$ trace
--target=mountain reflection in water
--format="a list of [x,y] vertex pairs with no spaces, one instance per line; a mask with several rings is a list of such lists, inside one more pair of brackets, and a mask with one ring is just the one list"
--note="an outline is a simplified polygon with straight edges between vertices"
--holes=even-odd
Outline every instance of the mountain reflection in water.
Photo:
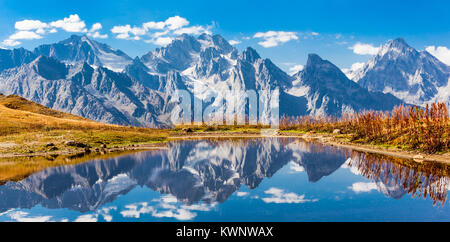
[[230,197],[244,185],[252,190],[258,187],[263,180],[271,177],[289,163],[306,172],[309,183],[315,183],[337,171],[340,167],[349,168],[352,173],[371,179],[373,187],[388,197],[399,199],[408,193],[413,197],[431,198],[435,204],[443,206],[446,200],[448,188],[448,166],[421,164],[395,158],[356,152],[349,150],[313,143],[308,143],[288,138],[265,138],[263,139],[211,140],[178,141],[170,142],[168,150],[146,151],[104,160],[97,160],[77,165],[49,168],[33,174],[18,182],[8,182],[0,187],[0,213],[15,209],[29,209],[38,205],[48,209],[58,209],[62,208],[82,212],[94,211],[128,193],[138,187],[146,187],[161,194],[169,194],[188,207],[199,203],[209,205],[225,203]]

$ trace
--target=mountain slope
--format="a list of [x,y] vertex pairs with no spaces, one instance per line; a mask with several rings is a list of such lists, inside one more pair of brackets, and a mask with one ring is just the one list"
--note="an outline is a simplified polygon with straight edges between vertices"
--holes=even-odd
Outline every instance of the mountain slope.
[[339,116],[344,113],[353,111],[358,112],[365,110],[391,110],[394,106],[402,104],[402,102],[390,94],[386,94],[370,92],[360,86],[356,83],[348,79],[346,75],[337,67],[328,61],[321,59],[318,55],[309,54],[307,64],[304,69],[296,74],[293,87],[288,90],[288,93],[297,96],[304,96],[308,101],[308,111],[314,115],[334,115]]
[[74,66],[67,66],[49,57],[41,56],[32,62],[19,67],[6,70],[0,73],[0,92],[7,94],[16,94],[54,109],[78,115],[101,122],[126,125],[147,126],[158,126],[158,122],[156,116],[161,98],[153,91],[145,88],[134,82],[125,74],[117,73],[103,67],[93,68],[84,62]]
[[408,45],[403,39],[399,38],[388,42],[380,49],[379,53],[375,56],[359,70],[355,74],[353,79],[361,85],[371,91],[376,91],[386,93],[390,93],[408,103],[419,105],[423,105],[430,102],[440,101],[450,103],[450,86],[449,82],[450,76],[450,67],[444,64],[426,51],[418,51]]
[[122,51],[113,49],[109,46],[90,39],[86,36],[81,36],[73,35],[67,39],[54,44],[46,45],[42,45],[34,49],[34,54],[37,56],[42,55],[54,58],[63,62],[72,64],[78,62],[86,62],[91,65],[96,66],[102,66],[117,71],[122,71],[126,65],[131,63],[132,59]]
[[37,57],[34,53],[23,48],[8,50],[10,49],[1,49],[0,47],[0,71],[2,71],[6,69],[17,67],[23,64],[28,63],[32,61]]

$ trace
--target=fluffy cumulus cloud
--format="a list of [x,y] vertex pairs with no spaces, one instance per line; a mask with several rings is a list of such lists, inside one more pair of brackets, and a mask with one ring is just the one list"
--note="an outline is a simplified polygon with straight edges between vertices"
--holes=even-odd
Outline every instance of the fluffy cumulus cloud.
[[79,16],[77,14],[73,14],[66,18],[61,19],[63,20],[58,20],[50,23],[50,26],[57,28],[60,28],[68,32],[87,32],[86,26],[85,22],[81,20]]
[[19,21],[15,23],[15,29],[19,30],[20,31],[27,31],[44,29],[48,28],[48,24],[46,23],[44,23],[38,20],[22,20],[24,21]]
[[236,196],[241,197],[245,197],[249,195],[249,193],[247,192],[238,192],[237,191]]
[[158,199],[154,199],[151,203],[147,202],[136,203],[130,204],[125,206],[125,209],[120,212],[123,217],[128,218],[139,218],[143,215],[148,214],[154,217],[159,218],[173,218],[177,220],[191,220],[197,216],[196,211],[209,211],[217,205],[215,203],[209,204],[199,204],[185,205],[179,202],[178,202],[177,198],[171,195],[166,195]]
[[297,34],[295,32],[275,31],[270,31],[266,32],[259,32],[254,35],[253,38],[257,39],[261,39],[263,40],[257,43],[265,48],[267,48],[274,47],[280,45],[280,44],[288,42],[292,40],[297,40],[298,38]]
[[378,53],[379,49],[379,47],[376,47],[370,44],[359,43],[359,42],[354,45],[348,48],[352,50],[353,50],[354,53],[360,55],[375,55]]
[[290,170],[293,174],[294,173],[304,172],[305,170],[303,166],[301,166],[298,164],[294,162],[290,162]]
[[14,40],[25,40],[40,39],[43,37],[34,32],[30,31],[19,31],[10,36],[9,39]]
[[448,47],[440,46],[437,47],[433,46],[428,46],[427,48],[426,46],[426,51],[433,55],[434,56],[442,62],[450,66],[450,49],[446,48]]
[[117,39],[136,40],[143,40],[148,43],[150,43],[161,46],[165,46],[171,43],[174,38],[179,35],[186,34],[198,35],[204,33],[210,34],[210,26],[199,26],[201,25],[189,26],[190,22],[186,19],[182,17],[178,16],[170,17],[164,21],[157,21],[159,22],[152,21],[146,22],[139,26],[132,26],[128,24],[124,25],[118,25],[113,27],[111,31]]
[[285,62],[280,64],[286,66],[286,71],[291,75],[293,75],[304,69],[304,67],[303,65],[291,62]]
[[298,72],[303,70],[304,68],[304,66],[302,65],[294,65],[290,67],[289,70],[289,74],[293,75],[294,74],[298,73]]
[[289,204],[294,203],[298,203],[315,202],[319,200],[317,199],[305,199],[305,195],[298,195],[294,193],[290,192],[290,193],[278,188],[271,188],[267,190],[264,193],[270,195],[270,197],[266,197],[262,198],[263,201],[267,203],[278,203],[276,204],[287,203]]
[[377,183],[373,183],[357,182],[358,183],[353,183],[352,186],[351,186],[348,188],[356,193],[370,192],[373,190],[377,190],[378,188],[376,184]]
[[347,77],[352,80],[353,79],[355,74],[357,70],[361,69],[365,64],[366,63],[361,62],[357,62],[353,64],[352,64],[350,68],[346,68],[342,69],[343,73],[346,74]]
[[10,210],[3,213],[0,213],[0,217],[3,216],[8,216],[11,221],[22,222],[67,222],[68,220],[67,218],[57,219],[51,216],[45,215],[31,215],[27,212],[18,210]]
[[111,222],[113,219],[112,215],[110,213],[115,210],[117,210],[117,207],[113,206],[109,207],[105,207],[98,210],[94,213],[90,214],[85,214],[81,215],[74,220],[74,222],[98,222],[100,217],[104,217],[102,218],[107,222]]
[[237,45],[241,43],[241,41],[237,40],[231,40],[230,39],[229,44],[233,45]]
[[94,23],[90,29],[88,29],[86,24],[77,14],[74,14],[59,20],[46,23],[39,20],[25,20],[17,21],[14,26],[16,31],[6,39],[1,42],[2,45],[11,47],[19,45],[22,43],[18,40],[26,40],[41,39],[44,35],[58,32],[58,30],[61,30],[72,33],[84,33],[91,37],[96,38],[108,38],[107,34],[101,34],[100,31],[102,29],[102,25],[99,23]]

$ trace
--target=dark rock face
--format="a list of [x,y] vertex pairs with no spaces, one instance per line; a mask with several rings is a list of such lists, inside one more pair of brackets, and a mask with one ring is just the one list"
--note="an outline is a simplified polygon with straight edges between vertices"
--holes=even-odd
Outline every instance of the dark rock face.
[[297,84],[308,90],[305,96],[308,100],[309,106],[312,107],[309,111],[314,114],[323,115],[332,115],[339,116],[346,112],[351,111],[359,112],[363,110],[391,110],[396,105],[402,104],[402,101],[389,94],[370,92],[356,83],[348,79],[346,75],[337,67],[330,62],[322,59],[317,54],[309,54],[307,64],[304,69],[295,75]]
[[10,50],[4,49],[0,49],[0,71],[2,71],[6,69],[17,67],[22,65],[23,64],[29,63],[33,61],[37,56],[34,53],[27,50],[23,48],[18,48],[20,49],[14,49]]

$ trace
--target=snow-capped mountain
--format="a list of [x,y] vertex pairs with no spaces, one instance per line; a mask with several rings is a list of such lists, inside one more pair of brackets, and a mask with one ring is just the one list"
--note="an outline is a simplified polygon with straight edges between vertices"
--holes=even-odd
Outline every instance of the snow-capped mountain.
[[[299,142],[295,139],[264,138],[257,142],[251,142],[247,140],[214,142],[205,140],[171,142],[166,150],[142,152],[108,159],[100,159],[76,165],[54,167],[35,173],[20,181],[6,183],[0,187],[0,194],[5,198],[0,201],[0,213],[13,209],[22,209],[31,208],[37,205],[52,209],[65,208],[82,212],[97,210],[107,203],[112,203],[121,196],[125,195],[137,187],[145,187],[158,192],[162,195],[167,194],[173,196],[176,201],[189,205],[206,203],[207,204],[223,203],[243,186],[253,189],[257,188],[265,179],[272,177],[284,167],[297,172],[294,167],[306,173],[309,181],[315,183],[331,175],[348,161],[348,154],[345,150],[322,146],[318,144]],[[386,196],[398,199],[406,194],[405,184],[409,184],[405,178],[400,179],[394,175],[398,168],[406,169],[408,175],[409,168],[396,165],[380,172],[377,166],[368,166],[369,170],[364,170],[366,175],[378,174],[377,178],[368,178],[374,181]],[[350,167],[357,175],[361,175],[361,167]],[[424,187],[434,185],[423,182]]]
[[10,49],[1,49],[0,47],[0,71],[2,71],[6,69],[17,67],[21,65],[26,63],[30,63],[32,61],[37,57],[34,53],[23,48],[8,50]]
[[102,122],[127,125],[154,126],[159,124],[154,115],[160,111],[154,108],[161,106],[158,94],[131,80],[126,74],[114,72],[104,67],[93,68],[84,61],[73,66],[69,66],[50,57],[40,56],[32,62],[15,68],[8,69],[0,73],[0,92],[7,94],[16,94],[54,109],[68,112]]
[[[34,174],[18,182],[9,182],[0,187],[0,192],[5,198],[0,203],[0,213],[17,208],[31,208],[37,205],[53,209],[64,208],[83,212],[95,210],[129,192],[138,186],[147,187],[162,194],[170,194],[183,204],[192,204],[203,202],[211,204],[224,202],[244,185],[254,190],[265,179],[271,177],[279,170],[290,162],[304,168],[311,182],[316,182],[337,170],[345,161],[345,155],[343,151],[325,155],[312,148],[316,145],[294,144],[295,139],[291,139],[284,143],[279,139],[273,139],[267,138],[258,143],[243,141],[227,141],[219,143],[213,143],[206,141],[176,142],[171,143],[167,150],[145,152],[70,166],[62,166],[48,169]],[[58,182],[49,187],[47,184],[57,178]]]
[[410,104],[423,105],[430,102],[442,101],[450,104],[450,67],[441,62],[429,53],[425,51],[418,51],[411,47],[403,39],[399,38],[387,42],[372,59],[354,74],[353,80],[357,81],[360,85],[371,91],[377,91],[385,93],[390,93],[400,99]]
[[93,66],[102,66],[115,71],[122,71],[126,65],[130,64],[133,59],[120,50],[115,50],[109,46],[90,39],[86,36],[81,36],[73,35],[67,39],[54,44],[46,45],[42,45],[34,49],[34,54],[37,56],[42,55],[51,57],[69,64],[73,64],[81,61],[82,62],[84,61]]
[[[186,115],[189,119],[208,121],[228,119],[241,115],[250,115],[250,109],[255,110],[259,122],[269,123],[275,110],[279,109],[279,115],[296,116],[311,114],[316,115],[332,115],[339,116],[346,112],[359,111],[368,109],[389,110],[402,102],[392,96],[368,91],[348,79],[337,67],[315,55],[311,55],[304,70],[293,76],[288,75],[270,60],[262,58],[255,50],[249,47],[240,52],[219,35],[202,34],[198,38],[184,33],[168,45],[132,59],[122,52],[92,40],[85,36],[73,36],[55,44],[38,46],[32,53],[23,49],[11,50],[0,50],[0,92],[6,94],[17,94],[34,101],[58,110],[80,115],[94,120],[111,123],[151,127],[172,125]],[[179,105],[184,99],[180,91],[189,94],[188,110],[183,110]]]
[[307,64],[303,70],[294,75],[295,79],[291,88],[287,92],[292,95],[307,98],[307,112],[314,115],[339,115],[343,113],[356,111],[357,112],[368,109],[377,110],[390,110],[396,105],[400,105],[402,102],[390,94],[385,94],[377,92],[370,92],[360,86],[356,83],[348,79],[347,77],[339,68],[328,61],[322,59],[317,55],[311,53],[308,57]]

